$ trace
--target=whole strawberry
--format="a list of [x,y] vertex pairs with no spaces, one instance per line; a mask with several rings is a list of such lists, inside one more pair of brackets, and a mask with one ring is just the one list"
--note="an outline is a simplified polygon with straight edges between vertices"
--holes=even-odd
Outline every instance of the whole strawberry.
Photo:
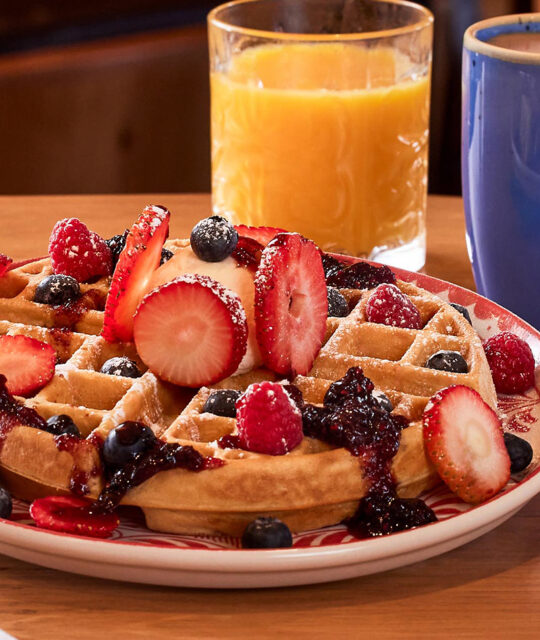
[[240,446],[247,450],[272,455],[283,455],[295,448],[302,441],[303,435],[301,413],[283,386],[277,383],[264,381],[266,382],[252,384],[236,403],[238,437]]
[[484,344],[484,349],[491,371],[496,390],[500,393],[509,394],[522,393],[535,384],[535,361],[531,349],[527,343],[511,332],[505,331],[489,338]]
[[96,233],[88,229],[85,224],[75,218],[59,220],[53,228],[49,242],[49,253],[55,274],[63,274],[71,276],[79,282],[85,282],[95,277],[111,275],[112,269],[112,262],[111,251],[105,241]]

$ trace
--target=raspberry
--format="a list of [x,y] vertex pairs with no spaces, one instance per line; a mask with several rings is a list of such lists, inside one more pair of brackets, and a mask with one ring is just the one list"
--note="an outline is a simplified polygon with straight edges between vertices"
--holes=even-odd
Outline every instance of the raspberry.
[[421,317],[419,311],[408,297],[400,291],[398,287],[392,284],[382,284],[375,289],[368,299],[366,306],[366,316],[368,321],[402,328],[421,329],[422,325]]
[[97,234],[89,230],[84,223],[75,218],[58,221],[52,231],[49,242],[49,252],[55,273],[68,275],[73,277],[80,282],[84,282],[96,276],[106,276],[111,274],[112,268],[111,250],[104,240]]
[[236,403],[238,436],[241,448],[255,452],[273,455],[283,455],[295,448],[301,441],[303,437],[301,412],[281,384],[270,382],[263,382],[250,385],[247,390]]
[[535,381],[535,361],[531,349],[527,343],[511,332],[506,331],[489,338],[484,344],[484,349],[491,371],[496,390],[500,393],[508,394],[521,393],[533,386]]

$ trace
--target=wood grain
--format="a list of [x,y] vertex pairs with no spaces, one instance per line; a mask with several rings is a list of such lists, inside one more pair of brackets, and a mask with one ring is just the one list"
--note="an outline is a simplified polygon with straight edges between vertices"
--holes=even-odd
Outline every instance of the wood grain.
[[[111,582],[58,572],[0,556],[0,627],[20,639],[170,638],[363,638],[536,638],[540,627],[540,499],[539,495],[516,515],[491,533],[450,553],[407,567],[376,575],[335,583],[286,589],[238,591],[174,589]],[[173,213],[171,235],[186,235],[194,222],[210,212],[209,196],[158,195],[120,196],[0,197],[0,251],[18,258],[46,253],[51,225],[61,217],[78,216],[99,233],[109,237],[130,224],[144,205],[151,202],[166,204]],[[427,273],[472,288],[473,282],[465,248],[462,206],[459,198],[432,197],[429,201]]]

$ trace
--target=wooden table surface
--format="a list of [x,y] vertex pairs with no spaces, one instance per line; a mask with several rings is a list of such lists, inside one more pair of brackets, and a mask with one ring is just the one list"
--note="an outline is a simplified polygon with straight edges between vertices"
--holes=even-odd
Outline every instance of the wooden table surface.
[[[158,587],[114,582],[57,572],[0,555],[0,628],[20,639],[55,640],[61,638],[149,638],[288,637],[461,638],[531,638],[540,636],[540,496],[535,498],[513,518],[483,537],[449,553],[405,568],[346,581],[305,587],[242,591],[212,591]],[[106,238],[130,225],[146,203],[164,204],[172,211],[171,236],[185,237],[195,221],[210,214],[210,201],[207,195],[158,195],[101,196],[0,197],[0,251],[16,258],[46,254],[49,233],[56,219],[77,216]],[[474,285],[465,247],[462,205],[460,198],[430,197],[428,215],[428,258],[425,272],[470,288]]]

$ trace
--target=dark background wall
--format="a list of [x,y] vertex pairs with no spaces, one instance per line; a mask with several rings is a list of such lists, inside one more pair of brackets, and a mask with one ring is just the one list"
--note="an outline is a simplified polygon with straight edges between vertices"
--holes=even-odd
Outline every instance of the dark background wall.
[[[210,191],[208,60],[205,15],[218,1],[201,0],[0,0],[0,145],[0,194],[58,193],[168,192]],[[536,0],[424,0],[436,16],[433,79],[430,167],[430,190],[435,193],[459,193],[460,86],[462,33],[469,24],[483,17],[533,9]]]

